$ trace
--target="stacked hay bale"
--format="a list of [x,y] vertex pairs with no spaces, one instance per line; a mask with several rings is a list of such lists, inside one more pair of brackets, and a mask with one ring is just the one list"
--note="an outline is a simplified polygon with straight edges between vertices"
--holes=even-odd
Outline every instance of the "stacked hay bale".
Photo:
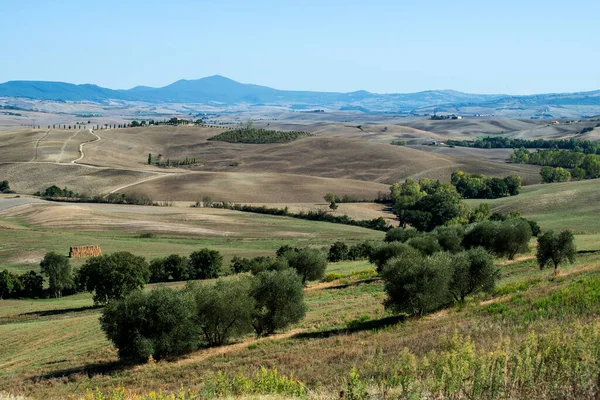
[[78,246],[70,248],[69,257],[72,258],[80,258],[100,256],[102,253],[99,245],[93,245],[91,246]]

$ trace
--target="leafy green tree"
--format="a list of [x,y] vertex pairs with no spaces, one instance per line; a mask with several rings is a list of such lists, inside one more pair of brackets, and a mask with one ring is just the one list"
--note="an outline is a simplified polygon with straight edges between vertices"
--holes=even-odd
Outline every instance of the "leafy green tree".
[[190,279],[210,279],[217,278],[221,269],[223,261],[223,257],[218,251],[205,248],[192,253],[189,258],[189,275]]
[[251,294],[255,301],[255,307],[252,316],[252,325],[258,337],[270,335],[281,329],[285,328],[291,324],[298,322],[304,318],[306,311],[306,306],[304,302],[304,294],[302,278],[293,270],[289,269],[284,271],[268,271],[259,273],[256,277]]
[[247,275],[226,280],[220,279],[213,283],[209,284],[197,282],[189,283],[187,289],[193,296],[196,302],[194,321],[200,329],[207,344],[211,346],[219,346],[225,344],[230,337],[244,334],[252,331],[252,317],[255,307],[255,299],[250,296],[252,288],[252,281]]
[[349,258],[348,255],[349,250],[348,246],[344,243],[339,241],[332,244],[329,250],[328,259],[329,262],[336,262],[345,260]]
[[328,193],[324,196],[324,200],[329,203],[336,203],[338,200],[337,196],[333,193]]
[[549,166],[545,166],[541,168],[540,173],[541,178],[543,183],[552,183],[554,180],[554,169]]
[[403,256],[408,258],[413,257],[421,257],[420,252],[407,244],[398,242],[393,242],[389,243],[385,243],[378,246],[374,249],[369,259],[371,263],[376,265],[377,272],[381,273],[383,267],[390,259]]
[[150,356],[158,360],[166,357],[184,354],[197,349],[199,345],[199,330],[193,320],[194,316],[194,303],[193,298],[182,291],[176,291],[165,287],[161,287],[148,293],[136,290],[130,293],[120,300],[110,302],[103,310],[100,320],[101,327],[107,337],[117,348],[120,359],[142,362],[146,362]]
[[290,268],[294,269],[301,276],[303,285],[308,281],[317,280],[323,278],[327,265],[327,259],[325,254],[321,251],[317,249],[302,249],[296,252],[289,252],[284,254],[284,256],[287,260]]
[[74,283],[72,269],[69,260],[66,256],[60,255],[54,252],[48,252],[40,264],[42,274],[48,277],[49,283],[49,289],[53,296],[57,298],[62,296],[62,290],[74,288]]
[[89,258],[77,273],[77,281],[80,287],[89,292],[94,292],[93,299],[95,304],[103,305],[115,300],[121,299],[135,290],[142,289],[149,280],[151,272],[148,264],[143,257],[136,256],[128,252],[117,252],[112,254]]
[[553,181],[556,182],[567,182],[571,180],[571,173],[563,168],[562,167],[558,167],[554,170],[553,175]]
[[384,267],[382,272],[387,298],[385,302],[385,307],[399,313],[422,315],[434,311],[450,303],[451,299],[449,284],[452,278],[452,257],[446,253],[437,253],[428,257],[405,255],[391,259]]
[[14,285],[13,278],[9,271],[5,269],[1,272],[0,273],[0,299],[1,301],[4,297],[4,296],[9,294],[12,292]]
[[149,282],[152,283],[163,282],[167,282],[169,279],[169,275],[166,270],[165,265],[166,257],[161,257],[163,258],[158,258],[151,260],[149,264],[150,274]]
[[495,266],[492,258],[489,253],[480,247],[477,247],[454,255],[452,261],[453,275],[449,286],[450,292],[456,301],[463,302],[466,296],[479,292],[486,292],[490,293],[494,290],[496,282],[499,278],[499,270]]
[[579,167],[576,167],[571,171],[571,175],[573,179],[577,180],[581,180],[585,179],[585,176],[586,174],[584,169]]
[[35,271],[28,271],[20,276],[19,278],[23,287],[21,291],[23,297],[28,298],[41,298],[44,294],[43,286],[44,282],[44,277],[40,274]]
[[522,186],[522,180],[521,176],[517,175],[510,175],[506,177],[505,176],[504,181],[508,189],[509,195],[512,196],[518,195]]
[[2,180],[4,181],[0,181],[0,193],[11,193],[13,192],[10,187],[9,182],[6,180]]
[[568,262],[573,263],[575,260],[577,251],[574,241],[574,236],[572,232],[567,230],[561,232],[557,234],[552,230],[547,231],[538,238],[538,245],[536,257],[539,265],[542,270],[546,265],[551,264],[556,272],[561,264]]

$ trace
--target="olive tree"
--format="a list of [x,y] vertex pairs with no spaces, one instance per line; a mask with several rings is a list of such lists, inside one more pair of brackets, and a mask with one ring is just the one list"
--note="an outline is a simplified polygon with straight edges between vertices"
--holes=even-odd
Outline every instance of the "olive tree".
[[303,319],[306,312],[306,306],[304,302],[304,294],[302,278],[292,269],[281,271],[268,271],[262,272],[256,275],[251,295],[255,302],[255,306],[252,315],[252,325],[257,336],[267,336],[275,332]]
[[115,346],[118,350],[119,358],[141,362],[145,362],[151,356],[156,359],[183,354],[197,349],[199,345],[199,334],[197,326],[193,323],[194,311],[193,298],[184,292],[162,287],[146,293],[136,289],[120,300],[113,301],[104,308],[100,320],[101,327],[107,337]]
[[252,331],[252,316],[255,306],[255,300],[250,295],[252,288],[252,281],[250,276],[242,276],[226,280],[220,279],[210,284],[198,282],[189,283],[186,289],[193,297],[195,301],[195,310],[194,321],[199,328],[207,344],[211,346],[217,346],[226,343],[231,336],[238,336]]
[[568,262],[573,263],[575,260],[577,250],[574,242],[574,236],[572,232],[567,230],[561,232],[557,234],[552,230],[547,231],[538,238],[537,259],[539,265],[541,269],[545,268],[547,264],[551,264],[556,272],[561,264]]
[[437,253],[428,257],[408,255],[404,255],[390,259],[383,268],[382,272],[387,298],[385,302],[385,307],[399,313],[422,315],[448,305],[452,298],[449,289],[449,284],[452,278],[452,257],[447,253]]
[[499,270],[494,264],[491,255],[481,247],[477,247],[467,251],[459,253],[453,256],[452,261],[452,267],[453,273],[449,288],[451,294],[456,301],[463,302],[466,296],[479,292],[490,292],[494,290],[496,282],[499,277]]
[[396,242],[393,242],[380,245],[373,250],[369,258],[369,262],[376,265],[377,272],[381,273],[383,267],[387,261],[395,257],[405,256],[414,257],[420,256],[419,251],[405,243]]
[[321,251],[317,249],[300,249],[302,250],[284,253],[284,257],[288,260],[289,267],[296,270],[297,273],[301,276],[303,285],[308,281],[321,279],[324,275],[327,265],[327,259],[325,254]]

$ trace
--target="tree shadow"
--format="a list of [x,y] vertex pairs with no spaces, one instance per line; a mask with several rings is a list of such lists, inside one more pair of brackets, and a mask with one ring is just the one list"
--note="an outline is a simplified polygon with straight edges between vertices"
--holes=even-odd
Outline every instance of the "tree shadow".
[[399,323],[405,321],[406,317],[405,315],[399,315],[395,316],[391,316],[375,320],[354,323],[350,326],[342,328],[313,332],[307,332],[299,333],[291,337],[294,339],[310,339],[327,338],[333,336],[350,334],[362,331],[367,331],[381,329],[398,324]]
[[128,363],[121,361],[111,361],[109,362],[101,362],[88,364],[76,367],[68,368],[30,377],[30,380],[34,383],[38,383],[45,380],[60,378],[68,378],[77,375],[87,375],[88,379],[96,375],[110,375],[116,372],[122,371],[133,367],[138,364],[132,363]]
[[43,317],[48,316],[63,315],[73,313],[77,313],[102,308],[102,306],[83,306],[83,307],[60,309],[57,309],[41,311],[35,311],[19,314],[20,317],[25,317],[38,316]]
[[360,286],[362,284],[366,284],[381,281],[381,280],[380,276],[376,278],[372,278],[351,282],[323,288],[323,290],[331,290],[342,289],[350,287]]
[[579,250],[576,252],[579,256],[579,254],[591,254],[598,253],[600,250]]

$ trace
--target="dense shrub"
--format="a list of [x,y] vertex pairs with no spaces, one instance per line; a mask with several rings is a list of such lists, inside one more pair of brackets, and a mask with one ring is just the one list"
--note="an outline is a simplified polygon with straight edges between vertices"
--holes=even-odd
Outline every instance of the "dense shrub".
[[90,292],[94,292],[93,299],[95,304],[106,304],[113,300],[118,300],[137,289],[142,289],[149,280],[150,276],[150,269],[148,264],[143,257],[136,256],[128,252],[117,252],[109,255],[105,255],[89,258],[79,270],[77,274],[77,281],[80,288]]
[[375,247],[372,243],[365,241],[351,246],[348,252],[348,258],[351,260],[355,260],[368,259],[371,255]]
[[244,334],[252,331],[252,315],[255,308],[255,301],[250,295],[252,288],[252,282],[250,276],[243,276],[226,280],[220,279],[213,283],[189,283],[186,289],[193,297],[196,305],[195,309],[194,322],[200,329],[207,344],[212,346],[225,344],[230,337]]
[[546,265],[550,264],[554,267],[555,271],[558,270],[560,264],[567,262],[573,263],[575,261],[576,253],[576,247],[574,241],[574,236],[572,232],[566,230],[557,234],[551,230],[546,232],[538,238],[538,244],[536,257],[540,268],[543,269]]
[[284,256],[287,260],[290,268],[294,269],[302,279],[302,283],[306,284],[307,281],[318,280],[322,278],[327,267],[327,259],[325,254],[321,251],[317,249],[304,249],[297,251],[285,253]]
[[218,251],[205,248],[192,253],[189,258],[189,271],[188,269],[189,279],[208,279],[217,278],[221,269],[223,261],[223,257]]
[[275,258],[271,257],[259,256],[252,259],[242,258],[235,256],[231,262],[231,268],[234,273],[250,272],[254,275],[258,274],[259,272],[268,271],[284,270],[290,267],[286,257],[279,257]]
[[411,228],[406,229],[402,227],[397,227],[391,229],[387,231],[384,240],[387,242],[392,242],[396,241],[401,242],[405,242],[414,237],[415,237],[421,234],[415,229]]
[[419,251],[404,243],[396,242],[392,242],[379,245],[373,251],[369,259],[371,263],[376,265],[377,272],[381,273],[384,264],[389,260],[395,257],[405,256],[410,257],[417,257],[420,255]]
[[193,322],[194,310],[193,299],[184,292],[165,288],[159,288],[147,293],[135,290],[120,300],[111,302],[104,308],[100,321],[101,326],[107,337],[115,346],[118,350],[119,358],[144,362],[151,356],[157,360],[163,358],[187,353],[198,348],[200,336],[198,328]]
[[34,298],[40,298],[44,296],[44,290],[43,288],[44,280],[43,276],[34,271],[29,271],[19,276],[19,278],[22,288],[17,292],[15,297]]
[[431,255],[437,252],[443,251],[436,237],[432,234],[426,234],[410,239],[405,243],[417,250],[424,255]]
[[437,253],[428,257],[404,255],[390,259],[385,265],[381,273],[385,283],[385,289],[387,296],[385,303],[386,307],[396,312],[401,313],[422,315],[429,312],[434,311],[448,304],[451,299],[449,284],[452,278],[452,257],[446,253]]
[[6,193],[4,194],[14,193],[13,189],[12,191],[11,189],[8,181],[6,180],[2,180],[4,181],[0,181],[0,193]]
[[436,228],[433,233],[437,239],[437,240],[443,251],[447,251],[454,254],[459,252],[463,250],[462,241],[463,241],[465,229],[462,225],[454,224],[456,225],[445,226]]
[[306,312],[306,306],[304,302],[304,294],[302,278],[292,270],[289,269],[284,271],[272,271],[262,272],[257,275],[251,294],[255,301],[255,308],[252,317],[252,325],[257,336],[264,336],[272,334],[277,330],[282,329],[293,323],[300,321],[304,316]]

